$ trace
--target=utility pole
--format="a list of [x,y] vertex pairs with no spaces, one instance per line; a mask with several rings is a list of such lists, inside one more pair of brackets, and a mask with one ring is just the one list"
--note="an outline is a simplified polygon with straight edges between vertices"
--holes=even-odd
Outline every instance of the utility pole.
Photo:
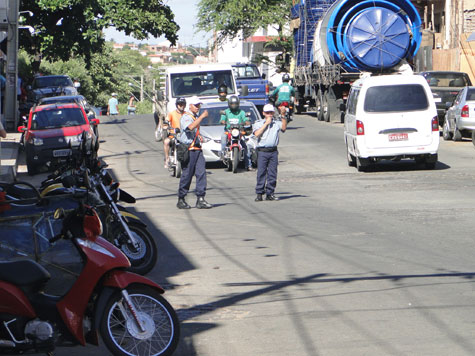
[[7,50],[6,84],[5,89],[5,107],[4,111],[7,127],[14,130],[18,123],[18,113],[17,90],[18,62],[18,24],[19,4],[19,0],[8,0],[8,27]]
[[143,99],[144,83],[144,76],[142,75],[141,74],[140,90],[140,100],[142,103]]

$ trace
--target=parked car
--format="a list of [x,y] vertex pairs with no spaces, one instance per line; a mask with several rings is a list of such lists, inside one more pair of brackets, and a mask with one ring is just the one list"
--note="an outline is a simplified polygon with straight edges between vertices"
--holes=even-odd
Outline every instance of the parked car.
[[18,127],[18,131],[24,133],[24,142],[27,168],[30,175],[34,174],[43,166],[50,167],[59,164],[76,151],[78,151],[82,136],[84,131],[87,140],[95,141],[95,136],[91,125],[99,125],[99,119],[93,119],[89,120],[83,108],[77,104],[42,105],[34,107],[30,112],[27,124],[23,126]]
[[475,87],[469,86],[462,89],[456,97],[453,103],[449,102],[446,103],[447,110],[443,126],[443,136],[444,140],[448,140],[453,139],[454,141],[458,141],[462,139],[462,137],[471,137],[475,129]]
[[[95,108],[90,105],[87,101],[84,96],[80,95],[65,95],[63,96],[46,97],[39,100],[38,105],[56,104],[75,103],[82,107],[85,111],[89,119],[90,120],[96,118],[96,112]],[[98,129],[97,125],[93,125],[93,129],[96,136],[98,136]]]
[[356,166],[359,171],[363,171],[376,161],[389,159],[396,160],[407,158],[415,159],[417,163],[424,163],[427,168],[431,169],[435,167],[438,158],[439,136],[439,129],[436,106],[429,85],[423,77],[416,75],[383,75],[360,79],[353,84],[350,91],[345,115],[344,138],[347,150],[348,164],[352,166]]
[[65,75],[49,75],[47,76],[37,76],[35,77],[31,86],[27,86],[27,101],[30,107],[38,103],[41,98],[54,96],[71,95],[78,95],[77,89],[81,84],[78,82],[73,83],[69,76]]
[[445,117],[446,107],[446,102],[452,102],[463,87],[472,85],[469,76],[465,72],[447,71],[426,71],[418,73],[425,78],[430,87],[433,94],[437,109],[438,117],[440,126],[443,126]]
[[[220,157],[221,145],[221,135],[224,130],[224,125],[220,124],[221,112],[228,108],[227,102],[209,102],[203,104],[201,107],[201,111],[208,110],[209,116],[201,121],[200,132],[203,139],[202,149],[206,162],[217,162],[221,161]],[[240,108],[245,111],[248,116],[251,123],[253,123],[261,117],[255,105],[251,102],[242,100],[240,103]],[[255,137],[252,135],[250,139],[250,145],[255,147]]]

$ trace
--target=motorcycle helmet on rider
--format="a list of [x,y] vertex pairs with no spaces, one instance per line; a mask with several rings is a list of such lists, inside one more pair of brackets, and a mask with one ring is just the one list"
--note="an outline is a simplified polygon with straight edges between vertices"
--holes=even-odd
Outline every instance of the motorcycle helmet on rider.
[[[175,104],[177,108],[180,112],[184,111],[186,107],[186,99],[183,97],[179,97],[178,99],[177,97]],[[179,107],[179,106],[183,106],[183,109]]]
[[229,98],[228,103],[229,108],[231,111],[235,111],[239,110],[240,102],[238,96],[234,95],[233,95]]
[[227,99],[227,86],[225,84],[221,84],[218,88],[218,92],[219,100],[222,101],[226,101]]
[[290,75],[288,73],[284,73],[282,77],[282,81],[285,82],[289,82],[290,80]]

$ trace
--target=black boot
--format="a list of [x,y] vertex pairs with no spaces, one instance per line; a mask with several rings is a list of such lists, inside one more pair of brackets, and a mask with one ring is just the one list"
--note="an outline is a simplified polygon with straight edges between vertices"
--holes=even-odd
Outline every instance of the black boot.
[[257,194],[256,198],[255,199],[256,202],[263,201],[262,194]]
[[277,201],[280,199],[273,194],[270,194],[266,196],[266,200],[271,201]]
[[198,197],[196,204],[196,208],[201,209],[208,209],[212,208],[212,205],[207,202],[204,198],[205,197]]
[[188,204],[187,203],[184,198],[180,198],[178,199],[177,208],[182,209],[189,209],[192,207]]

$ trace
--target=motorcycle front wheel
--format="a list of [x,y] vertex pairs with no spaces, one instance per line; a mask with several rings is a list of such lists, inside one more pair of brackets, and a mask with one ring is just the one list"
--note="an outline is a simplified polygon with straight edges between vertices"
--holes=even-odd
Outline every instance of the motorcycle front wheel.
[[156,245],[154,240],[150,233],[142,225],[138,224],[133,221],[129,221],[127,224],[131,233],[138,244],[138,247],[133,246],[128,241],[120,246],[119,247],[129,260],[131,264],[129,271],[139,274],[144,275],[152,270],[156,263],[158,254]]
[[135,307],[137,316],[142,326],[142,331],[138,326],[130,308],[120,292],[113,295],[106,305],[100,323],[100,330],[101,336],[108,349],[115,355],[166,356],[172,354],[176,348],[179,340],[179,323],[177,315],[173,308],[158,291],[149,287],[141,286],[127,287],[130,300]]
[[238,147],[234,147],[233,149],[232,162],[232,171],[233,173],[237,173],[239,161],[239,151]]

